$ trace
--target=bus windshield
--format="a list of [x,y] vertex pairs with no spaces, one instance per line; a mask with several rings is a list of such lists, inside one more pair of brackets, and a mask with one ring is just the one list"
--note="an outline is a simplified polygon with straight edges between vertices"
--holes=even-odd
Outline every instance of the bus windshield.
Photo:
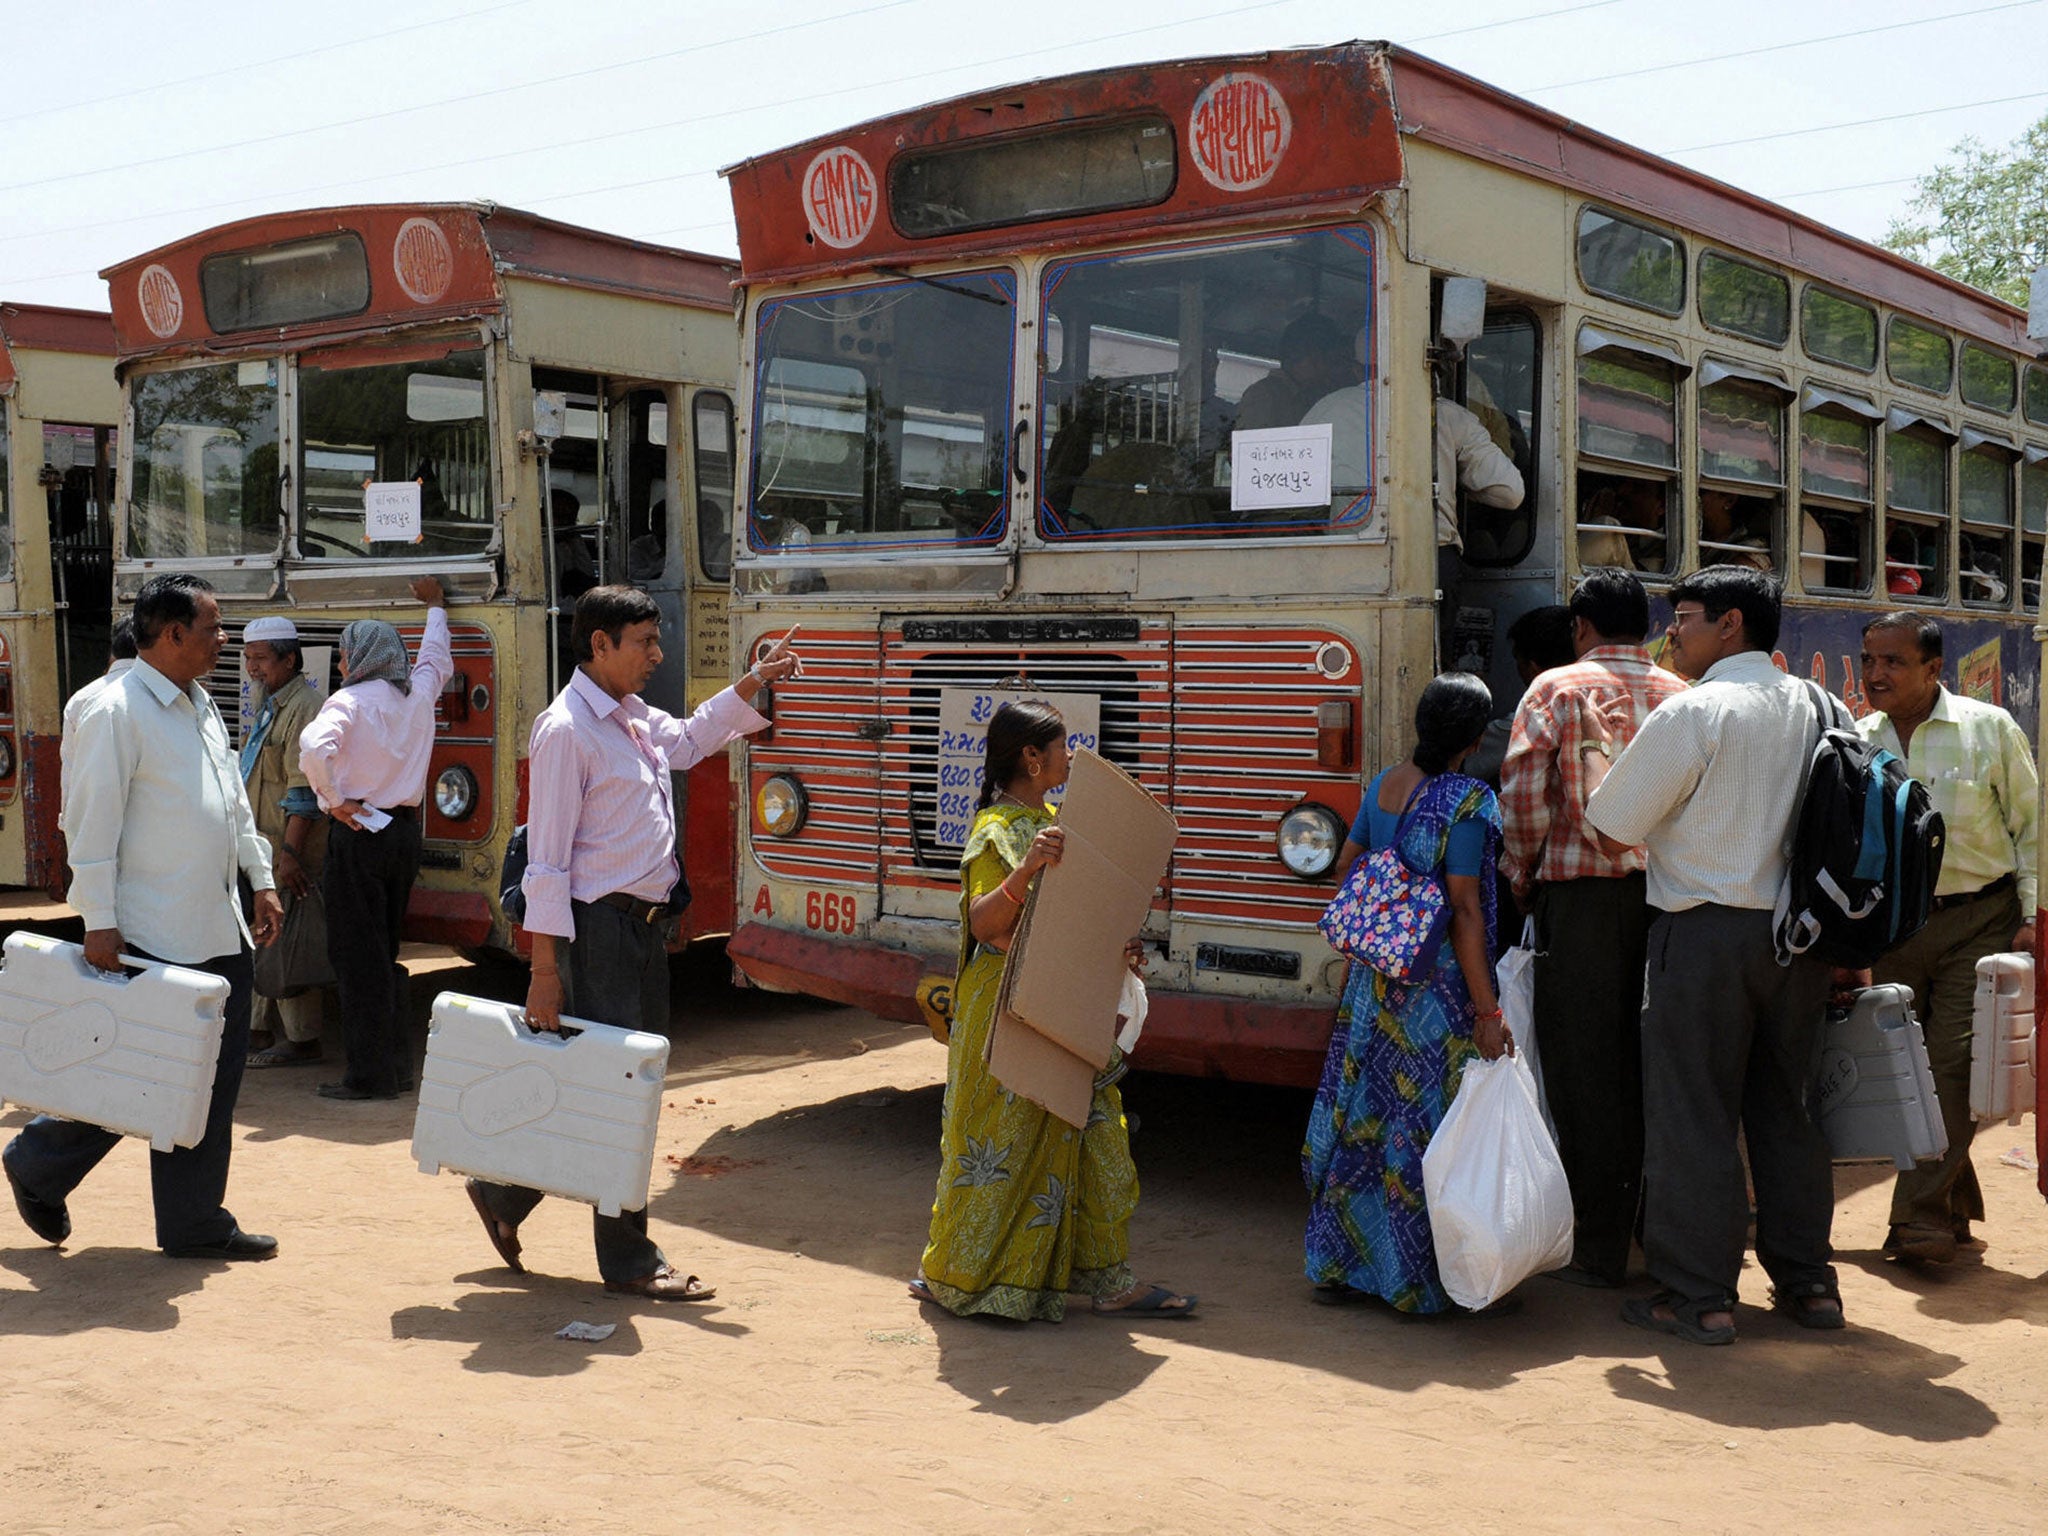
[[133,382],[133,489],[130,513],[130,554],[143,558],[214,557],[274,553],[279,543],[278,363],[267,358],[147,374]]
[[[491,457],[483,350],[431,349],[413,359],[364,363],[357,356],[324,366],[315,353],[302,359],[298,373],[300,410],[299,541],[301,554],[322,559],[483,553],[492,535]],[[421,489],[421,542],[365,542],[365,482],[417,481]]]
[[[1365,230],[1347,229],[1189,249],[1080,260],[1051,267],[1044,278],[1043,417],[1047,434],[1039,501],[1039,531],[1049,539],[1315,530],[1363,524],[1370,508],[1372,249]],[[1235,433],[1329,423],[1333,499],[1319,506],[1244,510],[1232,507],[1232,449]]]
[[758,552],[993,544],[1004,534],[1011,406],[1015,287],[1008,274],[960,274],[764,304],[760,319],[749,547]]

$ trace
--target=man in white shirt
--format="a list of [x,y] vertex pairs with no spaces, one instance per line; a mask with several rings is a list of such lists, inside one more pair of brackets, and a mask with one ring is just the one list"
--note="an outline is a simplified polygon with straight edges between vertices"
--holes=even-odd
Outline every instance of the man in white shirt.
[[[133,666],[138,653],[132,615],[123,615],[114,626],[111,633],[109,664],[104,674],[83,684],[65,704],[62,716],[62,730],[59,747],[60,787],[69,776],[77,725],[96,697]],[[62,802],[60,798],[59,827],[68,834]]]
[[351,1101],[396,1098],[409,1074],[403,1030],[407,978],[397,959],[406,909],[421,861],[420,810],[434,741],[436,700],[453,672],[444,594],[437,579],[423,576],[412,583],[413,594],[429,608],[416,663],[408,663],[403,642],[391,625],[377,620],[354,620],[339,638],[344,680],[301,734],[299,762],[322,810],[332,819],[321,889],[327,915],[329,955],[335,973],[347,1064],[343,1080],[318,1087],[322,1097]]
[[[233,1115],[247,1051],[252,981],[250,943],[271,943],[282,920],[266,846],[257,831],[223,722],[199,681],[213,670],[225,635],[210,585],[191,574],[151,577],[133,607],[139,659],[125,674],[100,690],[76,719],[71,764],[62,789],[73,881],[70,898],[85,922],[84,958],[100,971],[119,972],[124,952],[216,974],[231,986],[206,1125],[198,1145],[150,1154],[157,1244],[171,1256],[239,1260],[267,1259],[276,1251],[275,1238],[244,1232],[223,1204],[233,1137]],[[67,1196],[121,1138],[102,1127],[41,1115],[30,1121],[0,1157],[19,1212],[38,1237],[60,1245],[71,1231]],[[253,923],[243,923],[236,883],[245,873],[254,891]]]
[[1771,661],[1781,616],[1777,580],[1750,567],[1709,566],[1671,586],[1671,664],[1698,685],[1649,711],[1618,758],[1611,755],[1632,703],[1589,698],[1580,706],[1588,823],[1610,857],[1636,845],[1646,848],[1646,895],[1655,915],[1649,932],[1648,997],[1642,1025],[1645,1142],[1643,1243],[1650,1271],[1665,1289],[1622,1308],[1627,1322],[1703,1344],[1730,1344],[1749,1213],[1737,1130],[1746,1142],[1755,1187],[1758,1260],[1773,1281],[1773,1304],[1805,1328],[1841,1328],[1844,1315],[1831,1258],[1832,1162],[1806,1101],[1829,989],[1829,968],[1805,956],[1777,964],[1772,914],[1788,869],[1794,817],[1819,727],[1812,693]]

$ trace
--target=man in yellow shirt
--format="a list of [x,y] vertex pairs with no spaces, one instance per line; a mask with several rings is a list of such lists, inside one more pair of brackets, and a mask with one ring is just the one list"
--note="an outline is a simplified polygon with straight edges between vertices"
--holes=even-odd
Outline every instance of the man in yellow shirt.
[[1924,615],[1898,611],[1873,620],[1863,631],[1861,674],[1863,692],[1875,711],[1857,723],[1862,736],[1898,755],[1911,775],[1924,783],[1945,824],[1947,840],[1931,918],[1921,931],[1878,962],[1873,979],[1912,987],[1949,1142],[1947,1154],[1899,1175],[1895,1187],[1885,1252],[1912,1262],[1948,1263],[1971,1238],[1969,1222],[1984,1219],[1982,1193],[1968,1154],[1975,1127],[1968,1105],[1976,963],[1988,954],[2034,950],[2037,865],[2037,773],[2025,735],[2010,714],[1998,707],[1954,694],[1942,686],[1943,638],[1939,624]]

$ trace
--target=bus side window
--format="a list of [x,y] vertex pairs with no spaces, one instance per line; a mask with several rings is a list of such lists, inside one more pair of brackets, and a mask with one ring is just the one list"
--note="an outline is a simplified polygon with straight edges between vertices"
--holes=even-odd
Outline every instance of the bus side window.
[[1824,394],[1809,387],[1800,411],[1800,583],[1805,592],[1867,593],[1872,585],[1875,508],[1872,437],[1876,408],[1855,396]]
[[1614,566],[1661,578],[1673,572],[1672,513],[1677,488],[1676,365],[1657,353],[1588,327],[1581,329],[1577,375],[1578,451],[1575,525],[1580,566]]
[[734,421],[731,400],[722,393],[705,392],[697,394],[692,405],[698,554],[702,575],[715,583],[731,579],[734,481]]
[[1962,582],[1961,600],[1969,606],[2008,607],[2012,596],[2013,487],[2014,455],[2002,444],[1989,442],[1966,448],[1960,456],[1959,505],[1961,522],[1959,570]]
[[1703,367],[1698,399],[1697,453],[1700,481],[1697,512],[1698,563],[1742,565],[1765,571],[1783,570],[1783,549],[1779,531],[1784,475],[1785,392],[1759,380],[1712,375],[1717,366],[1711,360]]
[[1949,598],[1950,448],[1947,430],[1925,421],[1898,422],[1896,410],[1885,434],[1886,586],[1889,593],[1925,601],[1946,602]]
[[2037,613],[2041,607],[2044,542],[2048,542],[2048,450],[2028,446],[2021,469],[2022,581],[2022,606],[2027,613]]
[[1533,548],[1536,536],[1538,478],[1534,444],[1542,439],[1539,430],[1540,331],[1534,316],[1520,310],[1490,313],[1483,335],[1469,343],[1465,352],[1461,401],[1483,424],[1494,441],[1513,460],[1527,489],[1519,506],[1508,509],[1488,507],[1461,493],[1458,514],[1463,536],[1465,562],[1477,566],[1506,566],[1521,562]]

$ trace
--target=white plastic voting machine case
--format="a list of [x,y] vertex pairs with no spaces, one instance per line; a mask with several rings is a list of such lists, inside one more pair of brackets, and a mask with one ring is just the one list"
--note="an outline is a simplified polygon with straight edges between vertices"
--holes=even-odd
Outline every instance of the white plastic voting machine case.
[[2017,1125],[2023,1112],[2034,1105],[2038,1055],[2035,1007],[2035,976],[2032,956],[2019,953],[2000,953],[1978,960],[1976,968],[1969,1102],[1972,1116],[1982,1121],[2005,1119]]
[[1897,984],[1863,988],[1848,1009],[1831,1009],[1826,1022],[1818,1087],[1820,1124],[1836,1161],[1889,1160],[1902,1170],[1946,1153],[1948,1143],[1919,1022],[1911,1011],[1912,989]]
[[205,1132],[230,983],[210,973],[123,957],[142,971],[134,976],[102,974],[87,963],[81,946],[22,931],[7,937],[0,972],[0,1100],[147,1139],[156,1152],[197,1145]]
[[645,1207],[669,1047],[664,1037],[563,1017],[569,1035],[530,1030],[518,1006],[451,993],[440,994],[433,1007],[412,1151],[423,1172],[454,1171],[592,1203],[606,1216]]

